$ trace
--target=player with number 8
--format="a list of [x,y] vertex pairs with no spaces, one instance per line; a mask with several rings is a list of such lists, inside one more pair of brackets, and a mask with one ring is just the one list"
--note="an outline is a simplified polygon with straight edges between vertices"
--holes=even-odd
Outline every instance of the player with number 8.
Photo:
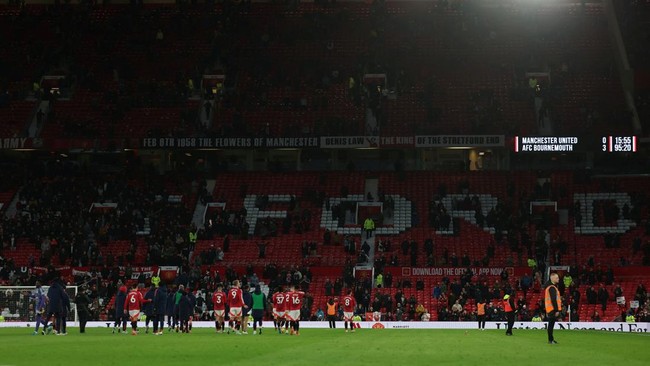
[[343,297],[342,301],[344,314],[344,320],[345,332],[348,332],[348,321],[350,324],[350,328],[351,332],[354,332],[355,326],[353,320],[354,315],[354,311],[356,307],[356,301],[353,295],[353,292],[350,288],[347,295]]

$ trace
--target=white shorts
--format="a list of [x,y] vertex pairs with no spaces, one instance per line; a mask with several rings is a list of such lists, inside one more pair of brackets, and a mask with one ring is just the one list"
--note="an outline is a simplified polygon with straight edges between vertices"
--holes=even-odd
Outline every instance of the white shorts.
[[300,316],[300,310],[290,310],[286,312],[286,316],[287,320],[291,321],[295,321],[299,320]]
[[140,310],[129,310],[129,314],[130,318],[131,321],[135,321],[139,320],[140,314]]
[[231,318],[234,317],[240,317],[242,314],[242,309],[241,307],[237,307],[235,308],[230,308],[229,314]]
[[352,312],[344,312],[343,315],[344,321],[352,321],[354,316],[354,313]]
[[224,317],[225,313],[225,310],[214,310],[215,317],[220,318]]
[[286,313],[286,311],[280,311],[282,312],[275,310],[277,309],[273,309],[273,316],[278,319],[281,319],[285,317]]

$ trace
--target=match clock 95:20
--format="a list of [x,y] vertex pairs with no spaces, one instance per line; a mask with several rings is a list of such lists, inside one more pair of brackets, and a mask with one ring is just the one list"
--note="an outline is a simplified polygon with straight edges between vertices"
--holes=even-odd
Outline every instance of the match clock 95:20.
[[601,139],[601,150],[604,152],[637,152],[637,136],[609,136],[603,136]]

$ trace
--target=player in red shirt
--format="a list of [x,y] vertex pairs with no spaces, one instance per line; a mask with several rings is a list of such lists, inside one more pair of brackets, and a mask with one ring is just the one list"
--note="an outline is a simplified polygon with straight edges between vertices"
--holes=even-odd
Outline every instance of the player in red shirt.
[[285,320],[286,308],[285,293],[282,292],[282,288],[278,287],[276,291],[272,296],[272,297],[274,324],[275,329],[281,334],[282,332],[282,327]]
[[283,293],[284,297],[285,310],[284,317],[284,323],[283,321],[284,327],[284,333],[289,334],[289,331],[290,321],[288,317],[289,308],[290,296],[290,292],[291,292],[290,288],[286,288],[288,289]]
[[234,280],[232,286],[227,293],[227,298],[230,309],[229,314],[231,322],[231,326],[230,328],[238,334],[242,334],[239,330],[240,325],[242,317],[242,307],[247,307],[244,303],[242,290],[240,288],[240,280]]
[[349,290],[347,295],[343,297],[342,302],[344,314],[344,318],[345,332],[348,332],[348,321],[350,324],[351,332],[354,332],[355,326],[353,321],[354,311],[356,307],[356,302],[353,296],[353,291]]
[[225,326],[224,318],[225,312],[225,307],[227,300],[227,295],[223,291],[223,285],[218,283],[217,289],[212,296],[212,300],[215,318],[215,325],[217,333],[223,333]]
[[289,301],[287,304],[287,319],[290,323],[291,329],[291,334],[299,335],[299,331],[300,313],[303,302],[304,292],[295,290],[295,286],[291,285],[289,293]]
[[125,300],[124,307],[124,314],[128,314],[130,318],[132,327],[132,335],[137,335],[137,322],[140,316],[140,311],[144,303],[147,303],[153,301],[150,299],[144,299],[142,293],[138,291],[138,287],[136,283],[127,295]]

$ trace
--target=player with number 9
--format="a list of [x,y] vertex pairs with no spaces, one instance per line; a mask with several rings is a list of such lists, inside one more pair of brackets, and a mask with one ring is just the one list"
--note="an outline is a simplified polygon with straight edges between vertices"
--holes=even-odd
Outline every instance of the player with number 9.
[[240,288],[240,280],[234,280],[232,286],[228,291],[228,303],[230,308],[229,313],[231,324],[231,329],[238,334],[242,334],[239,329],[242,317],[242,307],[246,306],[244,303],[242,290]]

